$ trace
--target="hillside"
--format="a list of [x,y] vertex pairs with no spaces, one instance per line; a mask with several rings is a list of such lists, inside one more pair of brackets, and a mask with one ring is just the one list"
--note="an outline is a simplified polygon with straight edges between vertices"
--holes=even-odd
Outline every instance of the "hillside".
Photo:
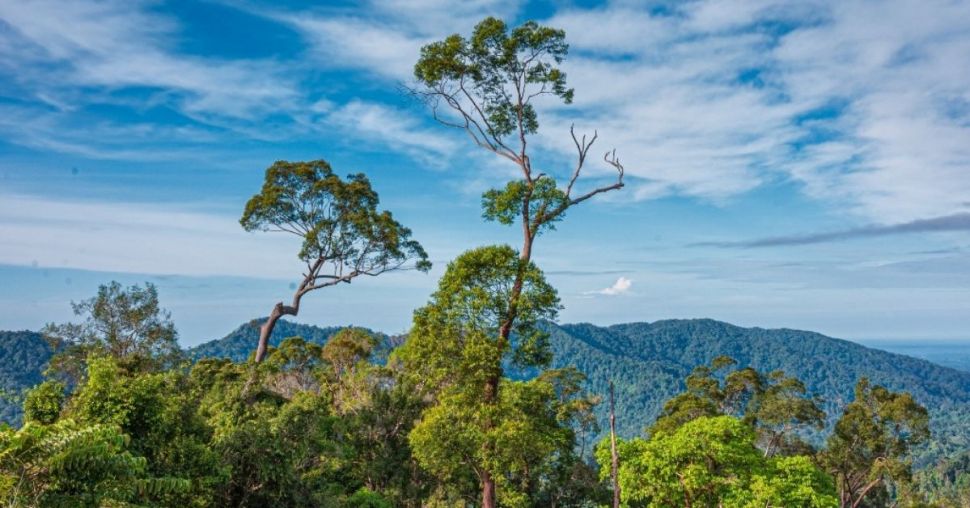
[[[637,435],[654,419],[665,401],[683,389],[683,380],[695,366],[707,363],[716,356],[727,355],[763,371],[780,369],[803,380],[811,391],[824,399],[826,412],[834,419],[851,398],[856,380],[863,376],[893,389],[908,391],[932,411],[934,443],[924,452],[928,458],[970,448],[970,373],[941,366],[928,361],[866,347],[853,342],[832,338],[813,332],[785,329],[744,328],[708,319],[623,324],[603,327],[586,324],[550,325],[555,367],[574,365],[588,376],[587,388],[594,393],[605,394],[611,377],[615,382],[618,400],[618,427],[623,436]],[[225,357],[241,360],[246,358],[256,343],[259,320],[240,326],[225,338],[200,345],[190,351],[193,357]],[[270,343],[274,345],[287,336],[299,335],[318,344],[326,340],[339,328],[324,328],[281,321]],[[397,339],[383,336],[380,360]],[[601,422],[605,429],[606,405],[598,407]]]
[[[259,327],[265,319],[255,319],[240,326],[221,339],[214,340],[200,344],[187,350],[188,355],[193,359],[208,358],[227,358],[237,362],[245,362],[258,344]],[[332,335],[341,330],[343,327],[320,327],[296,323],[282,319],[277,322],[269,341],[270,346],[278,346],[285,338],[299,336],[311,343],[322,344],[326,343]],[[379,337],[379,343],[375,355],[377,361],[383,361],[393,345],[397,343],[395,338],[376,332],[370,331]]]
[[[264,319],[255,319],[240,326],[222,338],[203,343],[187,350],[188,354],[194,359],[205,358],[228,358],[236,362],[244,362],[255,349],[259,335],[259,327]],[[340,330],[340,327],[328,327],[324,328],[296,323],[282,319],[277,322],[269,341],[270,346],[278,346],[283,339],[295,336],[301,336],[307,341],[323,345],[335,333]]]
[[[932,411],[934,442],[925,456],[936,456],[970,448],[970,373],[940,366],[931,362],[871,348],[811,332],[783,329],[744,328],[708,319],[632,323],[603,327],[586,324],[550,325],[556,367],[574,365],[588,375],[588,390],[605,395],[610,378],[616,382],[619,431],[625,436],[637,435],[654,419],[664,402],[683,388],[683,380],[695,366],[705,364],[718,355],[731,355],[743,365],[750,365],[762,371],[781,369],[803,380],[812,392],[824,398],[826,412],[835,417],[851,397],[855,382],[861,375],[894,389],[908,391]],[[32,332],[2,332],[0,339],[0,382],[12,392],[39,382],[40,373],[50,353],[40,335]],[[244,362],[256,344],[260,320],[252,320],[223,337],[187,350],[191,358],[222,357]],[[280,320],[269,343],[276,346],[285,337],[300,336],[314,343],[325,343],[339,328],[324,328]],[[376,361],[383,361],[390,349],[402,339],[379,334],[381,341]],[[15,422],[20,413],[15,404],[1,403],[2,421]],[[600,421],[606,424],[605,405],[600,405]]]
[[[683,388],[682,380],[696,365],[705,364],[718,355],[727,355],[763,371],[780,369],[803,380],[811,392],[823,397],[827,414],[836,417],[851,398],[856,380],[863,376],[893,389],[909,391],[932,412],[934,443],[924,453],[929,457],[970,448],[970,373],[940,366],[927,361],[865,347],[852,342],[831,338],[812,332],[784,329],[743,328],[708,319],[670,320],[599,327],[587,324],[560,325],[552,330],[556,366],[575,365],[588,375],[588,388],[595,393],[606,394],[611,377],[616,383],[618,402],[618,426],[623,435],[636,435],[656,417],[664,401]],[[605,422],[605,406],[600,408],[600,420]]]
[[28,331],[0,331],[0,388],[5,396],[0,398],[0,422],[7,422],[13,424],[18,424],[20,417],[20,405],[16,398],[23,390],[39,383],[42,379],[42,373],[51,354],[50,348],[39,333]]

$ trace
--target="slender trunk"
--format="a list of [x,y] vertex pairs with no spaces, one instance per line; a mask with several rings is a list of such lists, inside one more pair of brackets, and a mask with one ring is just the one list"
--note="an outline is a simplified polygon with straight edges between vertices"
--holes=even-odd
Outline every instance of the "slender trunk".
[[610,429],[611,451],[611,469],[610,473],[613,490],[613,508],[619,508],[621,493],[618,478],[619,458],[617,453],[615,427],[615,408],[614,385],[611,380],[610,385]]
[[[504,348],[509,344],[511,333],[517,314],[518,301],[524,285],[524,276],[526,265],[531,260],[532,246],[534,238],[528,224],[528,198],[523,203],[523,247],[520,253],[520,266],[509,297],[507,314],[499,330],[499,347]],[[490,472],[484,471],[481,476],[482,498],[482,508],[496,508],[496,486]],[[497,403],[499,382],[502,375],[501,365],[498,371],[486,381],[484,392],[484,403],[489,404]],[[486,431],[492,428],[493,422],[486,420],[483,425]],[[486,452],[490,452],[492,445],[488,442]]]
[[[483,470],[481,475],[482,497],[482,508],[496,508],[496,488],[495,481],[491,474],[488,470]],[[498,395],[499,375],[488,378],[484,392],[484,402],[489,405],[497,403]],[[487,441],[485,445],[486,449],[486,454],[490,454],[494,452],[494,446],[492,442]],[[490,430],[495,422],[491,422],[491,417],[487,417],[484,426],[486,430]]]
[[320,270],[326,260],[324,257],[318,257],[312,264],[308,266],[308,271],[294,293],[291,305],[287,306],[280,302],[275,305],[268,318],[260,328],[260,335],[255,358],[255,363],[260,363],[265,357],[270,337],[277,322],[283,315],[297,316],[300,308],[302,296],[308,292],[319,287],[314,285]]
[[678,480],[682,487],[684,491],[684,498],[685,508],[691,508],[692,504],[690,493],[683,479],[682,475],[678,474]]
[[258,363],[263,361],[266,355],[268,343],[276,324],[281,317],[285,315],[289,315],[296,316],[299,310],[299,296],[294,296],[294,306],[286,306],[281,302],[277,303],[267,319],[260,327],[260,333],[259,340],[255,356],[255,362]]
[[484,471],[481,477],[482,485],[482,508],[496,508],[496,499],[495,482],[491,475],[488,471]]
[[265,357],[269,339],[271,336],[276,323],[282,315],[281,309],[282,305],[281,303],[276,305],[270,315],[260,327],[260,332],[258,344],[255,356],[255,362],[260,363]]
[[770,437],[765,449],[764,454],[764,458],[769,458],[776,439],[776,434],[772,433],[771,437]]

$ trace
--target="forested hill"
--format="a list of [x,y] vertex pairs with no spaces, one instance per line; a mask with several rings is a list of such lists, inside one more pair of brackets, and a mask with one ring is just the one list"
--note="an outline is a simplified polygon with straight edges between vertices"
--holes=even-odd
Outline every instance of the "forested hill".
[[[227,358],[237,362],[242,362],[246,361],[257,345],[260,325],[264,322],[265,317],[253,320],[238,327],[223,338],[203,343],[188,350],[189,356],[194,359],[207,358]],[[269,341],[270,346],[277,347],[285,338],[299,336],[311,343],[320,344],[326,343],[332,335],[339,331],[343,327],[321,327],[296,323],[282,319],[277,322]],[[379,361],[385,359],[389,349],[398,343],[395,338],[371,331],[379,337],[380,341],[375,353]]]
[[[851,397],[856,380],[863,375],[890,388],[909,391],[932,412],[934,435],[931,456],[970,448],[970,374],[903,355],[891,353],[810,332],[785,329],[744,328],[708,319],[623,324],[605,327],[584,324],[550,325],[556,367],[574,365],[588,376],[588,390],[605,396],[610,378],[616,383],[619,431],[625,436],[637,435],[654,419],[665,401],[683,389],[683,380],[695,366],[708,363],[716,356],[727,355],[763,371],[780,369],[803,380],[812,392],[824,398],[826,411],[834,418]],[[13,393],[38,382],[50,352],[40,335],[32,332],[0,332],[0,385]],[[223,337],[189,349],[192,358],[222,357],[244,362],[256,345],[260,320],[252,320]],[[269,343],[275,346],[286,337],[300,336],[314,343],[325,343],[339,328],[323,328],[280,320]],[[19,415],[18,406],[0,400],[1,420],[14,423]],[[381,335],[377,359],[381,361],[400,338]],[[599,406],[600,421],[605,424],[606,404]]]
[[47,343],[39,333],[28,331],[0,331],[0,392],[0,422],[18,423],[20,415],[20,405],[16,397],[25,389],[33,386],[42,381],[42,373],[51,354],[51,350]]
[[[258,341],[260,326],[265,319],[255,319],[240,326],[222,338],[203,343],[188,350],[189,355],[194,359],[205,358],[228,358],[237,362],[244,362],[254,350]],[[340,330],[340,327],[328,327],[324,328],[296,323],[281,319],[277,322],[269,341],[270,346],[276,347],[285,338],[299,336],[310,342],[321,344],[325,343],[333,334]]]
[[[655,418],[665,400],[683,389],[683,379],[695,366],[709,363],[715,356],[728,355],[738,360],[741,366],[752,366],[762,371],[780,369],[803,380],[810,391],[822,397],[829,417],[836,417],[851,398],[856,380],[863,376],[893,389],[909,391],[931,411],[934,441],[927,453],[934,455],[970,448],[970,373],[940,366],[927,361],[874,349],[811,332],[783,329],[744,328],[708,319],[695,319],[626,324],[602,327],[586,324],[561,325],[552,328],[555,366],[575,365],[588,376],[589,390],[606,395],[610,378],[616,382],[618,425],[622,435],[636,435]],[[601,422],[605,422],[605,405],[600,405]]]
[[[812,332],[786,329],[744,328],[709,319],[694,319],[625,324],[603,327],[586,324],[550,325],[556,367],[574,365],[587,375],[589,391],[606,395],[610,378],[616,383],[619,431],[625,436],[637,435],[654,419],[665,401],[683,389],[683,380],[695,366],[706,364],[719,355],[731,355],[743,366],[750,365],[762,371],[780,369],[803,380],[811,391],[824,399],[827,412],[833,420],[851,398],[856,381],[863,376],[893,389],[908,391],[931,410],[935,437],[927,453],[932,456],[970,448],[970,373],[940,366],[927,361],[879,350]],[[238,328],[224,338],[202,344],[189,351],[193,357],[224,357],[243,362],[257,344],[259,319]],[[297,335],[316,343],[323,343],[340,328],[322,328],[280,320],[270,343],[275,346],[284,338]],[[400,339],[381,335],[379,358],[384,358],[388,349]],[[601,424],[607,422],[604,403],[598,408]]]

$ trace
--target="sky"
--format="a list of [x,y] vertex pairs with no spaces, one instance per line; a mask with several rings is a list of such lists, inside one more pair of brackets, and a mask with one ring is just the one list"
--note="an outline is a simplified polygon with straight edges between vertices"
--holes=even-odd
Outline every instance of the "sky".
[[[448,261],[467,248],[494,243],[518,244],[517,230],[481,220],[480,194],[515,177],[515,167],[471,145],[465,134],[439,124],[406,93],[421,46],[454,33],[466,34],[485,16],[498,16],[513,25],[529,20],[564,29],[571,51],[562,65],[575,92],[574,104],[539,103],[540,129],[533,142],[537,167],[554,177],[568,175],[575,158],[568,126],[599,136],[592,154],[614,149],[626,168],[626,188],[585,202],[535,245],[535,260],[560,292],[563,322],[615,323],[704,316],[747,326],[800,328],[854,340],[970,340],[970,0],[703,0],[636,2],[377,0],[342,3],[283,1],[0,0],[0,329],[31,329],[72,319],[70,302],[90,297],[105,282],[155,283],[187,346],[218,337],[288,298],[301,273],[295,238],[243,231],[238,222],[244,203],[259,189],[265,169],[276,160],[328,160],[338,173],[366,172],[388,210],[413,231],[436,265],[430,273],[396,272],[309,294],[297,321],[322,325],[360,325],[391,333],[407,331],[413,309],[427,301]],[[588,188],[610,179],[612,167],[591,163],[580,185]]]

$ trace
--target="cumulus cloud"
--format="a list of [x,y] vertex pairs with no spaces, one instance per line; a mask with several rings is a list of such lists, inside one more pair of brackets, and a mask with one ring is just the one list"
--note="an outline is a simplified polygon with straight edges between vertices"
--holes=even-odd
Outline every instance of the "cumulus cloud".
[[625,277],[622,276],[617,279],[615,283],[609,287],[600,290],[592,291],[585,293],[591,295],[595,294],[611,296],[626,294],[631,290],[633,281]]

